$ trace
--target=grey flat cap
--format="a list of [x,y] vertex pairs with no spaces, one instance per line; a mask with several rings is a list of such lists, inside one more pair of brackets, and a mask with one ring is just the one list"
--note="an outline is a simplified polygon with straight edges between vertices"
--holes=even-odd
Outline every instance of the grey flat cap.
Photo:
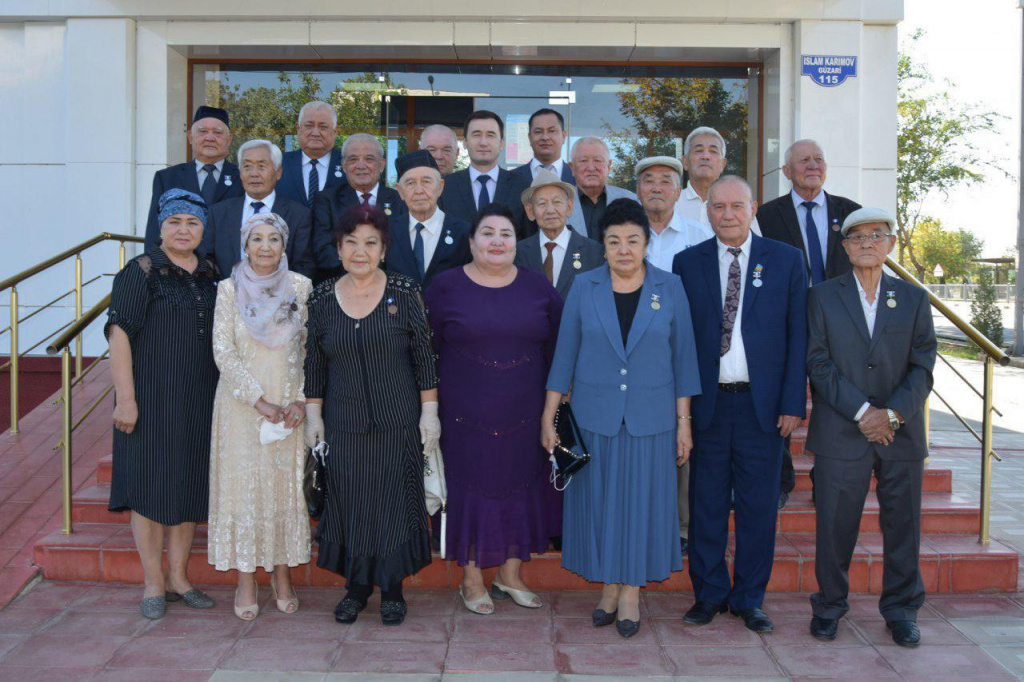
[[682,177],[683,171],[683,167],[681,161],[673,157],[665,156],[655,156],[645,158],[638,162],[635,168],[635,174],[638,178],[643,171],[653,166],[665,166],[670,168],[676,172]]
[[521,193],[521,199],[524,205],[529,204],[535,191],[542,187],[549,186],[557,186],[563,190],[571,201],[575,196],[575,187],[572,185],[561,180],[560,177],[551,171],[544,169],[540,169],[537,173],[530,186]]
[[890,233],[895,233],[895,220],[889,212],[883,209],[874,207],[862,207],[849,214],[844,221],[841,230],[841,234],[845,237],[850,229],[859,225],[877,223],[883,223],[887,224]]

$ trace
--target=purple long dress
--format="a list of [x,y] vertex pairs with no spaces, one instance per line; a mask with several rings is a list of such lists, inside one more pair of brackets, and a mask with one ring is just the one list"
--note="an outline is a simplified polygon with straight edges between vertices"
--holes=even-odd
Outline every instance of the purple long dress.
[[425,295],[438,356],[440,416],[442,426],[441,447],[445,464],[448,495],[447,512],[446,554],[462,566],[473,560],[479,568],[499,565],[514,557],[528,562],[532,553],[546,552],[551,537],[561,534],[561,498],[548,481],[550,465],[539,440],[546,379],[558,331],[563,302],[544,275],[520,268],[514,281],[505,287],[491,288],[474,283],[460,266],[436,276]]

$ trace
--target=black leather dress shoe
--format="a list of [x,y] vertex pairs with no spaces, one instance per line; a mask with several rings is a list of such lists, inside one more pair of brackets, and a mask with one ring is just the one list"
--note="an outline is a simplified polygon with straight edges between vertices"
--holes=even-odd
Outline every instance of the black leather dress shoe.
[[601,609],[595,609],[592,613],[592,622],[595,627],[601,627],[609,625],[616,621],[617,610],[609,613]]
[[742,619],[747,629],[756,632],[771,632],[775,629],[773,623],[769,617],[759,608],[755,607],[736,611],[732,611],[732,614]]
[[345,597],[342,601],[338,603],[334,611],[335,620],[340,623],[345,624],[350,624],[356,621],[360,612],[365,608],[365,604],[351,597]]
[[920,644],[921,637],[919,628],[914,621],[905,620],[897,621],[887,622],[887,627],[891,630],[893,642],[900,646],[911,648],[916,647]]
[[640,621],[634,621],[626,619],[621,620],[616,620],[616,629],[622,637],[628,639],[635,635],[640,629]]
[[726,604],[714,604],[698,601],[694,606],[690,608],[684,616],[682,620],[686,623],[697,625],[708,625],[718,613],[724,613],[727,609]]
[[810,626],[810,632],[815,638],[826,641],[831,641],[836,639],[838,626],[838,619],[829,619],[813,615]]

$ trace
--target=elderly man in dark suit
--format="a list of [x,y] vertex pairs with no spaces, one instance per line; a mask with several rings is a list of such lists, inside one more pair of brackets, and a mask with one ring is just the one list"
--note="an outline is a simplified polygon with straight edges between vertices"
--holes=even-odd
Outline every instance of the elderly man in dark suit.
[[145,250],[150,250],[158,244],[160,239],[160,225],[157,218],[159,198],[169,189],[185,189],[203,197],[209,207],[226,198],[241,196],[243,190],[238,175],[238,167],[226,159],[232,139],[227,110],[203,105],[196,110],[192,125],[188,134],[193,160],[158,171],[154,177],[151,204],[149,211],[145,236]]
[[235,264],[244,257],[241,241],[241,227],[252,216],[262,213],[276,213],[288,224],[289,234],[286,247],[289,269],[307,276],[312,276],[313,264],[310,249],[311,215],[304,204],[281,197],[275,190],[281,176],[282,153],[276,145],[266,140],[249,140],[238,149],[241,183],[245,191],[244,196],[227,199],[216,204],[211,208],[207,226],[204,231],[200,251],[216,261],[222,278],[229,277]]
[[345,182],[341,162],[341,150],[336,148],[337,130],[337,112],[329,103],[314,100],[303,105],[299,113],[297,127],[299,149],[284,153],[282,167],[282,177],[276,188],[277,196],[305,204],[311,212],[317,195],[325,189]]
[[485,110],[477,110],[469,116],[464,125],[465,144],[470,158],[470,168],[455,172],[447,177],[439,205],[445,213],[470,223],[480,209],[492,202],[501,204],[512,210],[519,237],[522,238],[523,207],[520,196],[529,183],[497,165],[504,145],[504,123],[498,114]]
[[320,192],[313,208],[313,233],[312,242],[313,254],[317,269],[316,282],[320,281],[343,273],[337,250],[334,233],[338,221],[343,212],[353,205],[361,204],[379,207],[388,217],[405,212],[405,207],[398,193],[381,182],[381,176],[385,168],[384,148],[377,138],[365,133],[357,133],[348,137],[342,145],[341,158],[346,182],[329,187]]
[[564,301],[577,274],[589,271],[603,264],[604,249],[602,245],[569,227],[565,221],[572,212],[575,187],[563,181],[553,172],[541,169],[530,185],[522,194],[522,200],[527,216],[539,226],[539,232],[517,243],[515,264],[545,274]]
[[424,290],[429,286],[434,276],[446,270],[468,263],[472,259],[469,247],[469,224],[446,214],[438,208],[437,203],[445,184],[435,159],[428,150],[418,150],[396,158],[395,165],[398,176],[397,190],[408,209],[407,213],[394,214],[389,218],[390,242],[385,261],[387,271],[406,275],[420,283]]
[[919,566],[923,462],[927,455],[925,401],[931,391],[937,347],[928,292],[884,273],[883,264],[896,243],[893,218],[884,210],[864,207],[850,214],[842,224],[843,246],[853,266],[852,272],[811,288],[809,300],[809,333],[807,363],[814,400],[806,447],[815,454],[816,522],[815,572],[820,591],[811,597],[813,615],[810,632],[819,639],[834,640],[840,619],[848,610],[848,572],[858,535],[863,506],[874,473],[883,539],[884,566],[879,607],[896,645],[915,647],[921,641],[915,618],[926,597]]
[[[806,413],[806,337],[807,281],[800,253],[791,247],[755,235],[750,229],[756,207],[748,183],[736,176],[722,176],[709,189],[708,213],[715,236],[675,255],[672,271],[682,278],[693,320],[702,390],[693,400],[694,451],[690,461],[689,569],[697,603],[684,615],[684,622],[704,626],[727,608],[742,619],[748,629],[758,632],[773,631],[773,622],[761,608],[773,565],[783,440],[799,425]],[[735,557],[731,581],[726,556],[731,492],[735,500]]]

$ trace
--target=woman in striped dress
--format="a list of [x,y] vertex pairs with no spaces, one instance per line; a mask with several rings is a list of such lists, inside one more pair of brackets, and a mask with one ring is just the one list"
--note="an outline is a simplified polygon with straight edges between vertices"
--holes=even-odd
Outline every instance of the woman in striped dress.
[[381,615],[384,625],[398,625],[408,612],[402,593],[402,580],[430,563],[431,557],[424,493],[424,449],[436,448],[441,433],[437,412],[437,382],[429,328],[419,287],[412,279],[380,270],[389,240],[387,219],[375,207],[355,206],[342,215],[336,234],[339,256],[347,274],[321,283],[310,296],[305,368],[306,444],[311,447],[323,439],[329,445],[325,509],[317,529],[318,566],[342,575],[347,579],[347,592],[334,611],[337,622],[354,623],[376,584],[381,590]]
[[[218,372],[212,353],[212,325],[218,275],[214,264],[196,254],[207,219],[207,207],[200,195],[172,188],[159,198],[160,245],[133,259],[115,276],[105,330],[110,346],[110,361],[115,393],[112,484],[109,505],[111,511],[131,510],[131,526],[144,571],[145,587],[140,608],[144,616],[156,620],[164,615],[167,601],[183,600],[191,608],[212,608],[213,600],[188,582],[186,570],[196,523],[207,520],[211,423]],[[167,575],[161,567],[165,529],[167,533]]]

